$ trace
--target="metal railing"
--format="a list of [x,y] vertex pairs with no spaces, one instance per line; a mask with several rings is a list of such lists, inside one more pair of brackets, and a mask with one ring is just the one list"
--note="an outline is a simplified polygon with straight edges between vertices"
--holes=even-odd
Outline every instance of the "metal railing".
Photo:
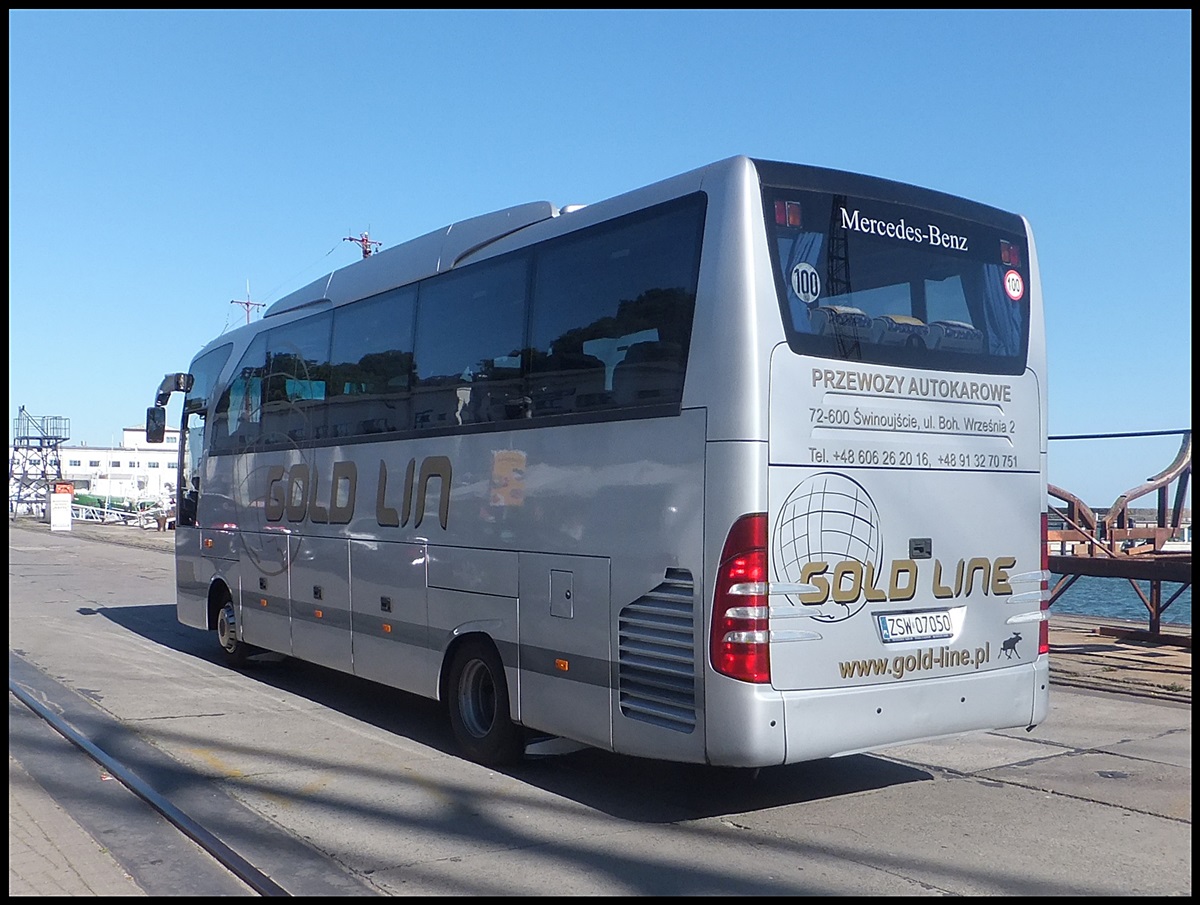
[[[1169,542],[1180,537],[1191,472],[1191,431],[1158,433],[1182,433],[1181,447],[1169,466],[1140,484],[1120,494],[1106,512],[1100,516],[1074,494],[1050,484],[1047,494],[1067,505],[1060,507],[1048,503],[1048,509],[1068,527],[1046,531],[1051,552],[1057,544],[1058,554],[1050,553],[1050,570],[1063,576],[1051,592],[1051,605],[1082,575],[1127,578],[1148,611],[1150,633],[1159,634],[1163,612],[1191,585],[1191,547],[1177,552],[1167,550]],[[1156,500],[1156,524],[1137,525],[1131,515],[1131,503],[1153,493]],[[1180,582],[1180,587],[1164,602],[1163,581]],[[1149,581],[1149,594],[1138,583],[1139,579]],[[1173,485],[1175,498],[1169,505]],[[1143,436],[1127,434],[1105,436]]]

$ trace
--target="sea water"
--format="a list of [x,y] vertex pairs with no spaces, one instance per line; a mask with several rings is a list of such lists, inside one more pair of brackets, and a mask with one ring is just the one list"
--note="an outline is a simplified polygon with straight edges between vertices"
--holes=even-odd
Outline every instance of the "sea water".
[[[1149,611],[1127,578],[1081,576],[1051,605],[1051,613],[1056,613],[1126,620],[1149,625]],[[1192,594],[1190,585],[1167,608],[1161,619],[1163,625],[1191,626]],[[1180,588],[1181,584],[1163,581],[1161,594],[1162,602],[1168,601]],[[1149,581],[1137,581],[1142,591],[1149,599],[1150,585]],[[1062,576],[1054,573],[1049,586],[1053,589]]]

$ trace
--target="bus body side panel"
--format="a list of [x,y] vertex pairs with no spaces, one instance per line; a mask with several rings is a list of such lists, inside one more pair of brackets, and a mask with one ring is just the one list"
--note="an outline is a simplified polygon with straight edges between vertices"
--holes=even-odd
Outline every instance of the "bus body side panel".
[[[1048,501],[1048,404],[1046,342],[1044,318],[1044,303],[1041,289],[1040,268],[1033,231],[1028,221],[1023,218],[1028,242],[1031,290],[1030,295],[1030,337],[1028,358],[1031,378],[1036,382],[1039,411],[1040,463],[1040,486],[1043,500]],[[1040,675],[1039,690],[1034,699],[1030,725],[1037,725],[1045,720],[1049,712],[1049,702],[1048,655],[1039,664]]]
[[[442,663],[448,650],[458,636],[478,633],[485,635],[493,642],[504,665],[509,690],[510,710],[514,719],[519,719],[517,687],[517,597],[430,586],[427,592],[429,619],[429,633],[436,663]],[[438,672],[426,677],[431,687],[419,692],[436,698]],[[431,550],[430,556],[437,556],[436,551]]]
[[494,642],[506,667],[513,717],[537,730],[640,755],[703,760],[701,669],[706,652],[701,600],[705,411],[689,410],[675,416],[409,439],[249,454],[208,471],[202,500],[221,498],[238,528],[245,641],[434,698],[450,645],[465,633],[482,633]]
[[719,441],[706,444],[705,560],[707,565],[704,603],[705,617],[702,636],[704,671],[705,753],[707,762],[723,766],[762,766],[783,763],[786,753],[783,695],[768,685],[749,683],[720,675],[713,669],[708,647],[716,573],[730,527],[741,515],[766,511],[767,458],[765,441]]
[[[325,447],[284,454],[292,481],[268,483],[268,496],[283,504],[274,511],[283,513],[278,523],[264,523],[264,550],[273,550],[275,537],[285,534],[275,529],[285,524],[295,534],[286,534],[292,655],[313,663],[352,673],[352,628],[349,580],[349,545],[338,528],[344,518],[339,498],[347,495],[347,480],[333,481],[335,450]],[[241,508],[247,517],[267,514],[266,505],[261,509],[247,501]]]
[[[210,457],[205,460],[198,518],[202,524],[224,526],[220,533],[232,536],[231,548],[236,555],[236,571],[241,591],[238,612],[238,632],[243,641],[266,650],[289,655],[293,654],[293,590],[291,568],[299,554],[302,536],[282,523],[275,524],[264,521],[265,500],[271,486],[267,478],[271,467],[282,461],[291,464],[302,460],[302,454],[295,449],[284,453],[247,453],[237,457]],[[307,504],[307,494],[297,491],[291,505]],[[310,581],[308,591],[311,598],[316,582]],[[305,557],[312,562],[312,550]]]
[[703,187],[709,199],[684,404],[706,407],[708,441],[766,439],[767,395],[769,361],[760,351],[784,339],[771,273],[771,262],[763,224],[759,185],[755,169],[748,160],[741,158],[706,175]]
[[492,639],[504,664],[510,690],[510,703],[514,718],[518,718],[516,689],[517,645],[517,580],[518,556],[516,552],[432,544],[427,549],[427,565],[429,631],[432,647],[440,661],[457,636],[478,632],[485,634]]
[[786,753],[782,696],[773,688],[732,679],[715,672],[710,661],[709,647],[715,579],[726,538],[735,521],[744,515],[767,512],[767,447],[769,356],[762,353],[784,340],[763,219],[758,173],[750,160],[739,158],[706,174],[704,184],[709,203],[685,400],[707,408],[704,526],[704,580],[699,592],[704,615],[698,653],[703,666],[705,761],[730,766],[758,766],[782,763]]
[[300,541],[297,554],[290,567],[291,574],[292,656],[345,672],[352,672],[352,626],[349,590],[349,551],[347,542],[339,538],[304,537]]
[[271,651],[291,655],[292,648],[291,564],[298,551],[300,540],[299,536],[265,530],[244,518],[238,541],[242,554],[238,567],[240,594],[240,606],[237,614],[240,637],[247,642]]
[[519,717],[525,725],[611,751],[612,747],[612,634],[610,630],[610,559],[520,552],[519,557]]
[[200,556],[200,531],[192,526],[177,526],[175,535],[176,577],[176,596],[177,618],[180,623],[195,628],[208,629],[207,601],[209,588],[217,572],[213,562]]
[[[611,559],[609,596],[611,600],[605,625],[608,641],[612,749],[617,752],[695,762],[703,758],[702,656],[703,652],[703,519],[705,411],[685,409],[679,416],[627,422],[620,425],[595,425],[571,438],[572,449],[564,449],[557,498],[547,495],[547,509],[567,517],[571,535],[580,539],[572,552]],[[601,656],[604,649],[598,640],[593,656]],[[568,463],[588,463],[581,471]]]
[[435,697],[441,655],[431,648],[429,640],[425,566],[427,553],[424,545],[366,540],[350,541],[350,597],[352,606],[354,671],[356,675],[426,697]]

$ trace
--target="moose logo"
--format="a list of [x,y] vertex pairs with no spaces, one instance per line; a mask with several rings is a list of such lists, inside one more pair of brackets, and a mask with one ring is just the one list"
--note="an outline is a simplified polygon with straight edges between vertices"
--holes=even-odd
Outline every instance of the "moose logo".
[[1014,632],[1011,637],[1004,641],[1001,646],[1000,650],[1008,660],[1016,656],[1019,660],[1019,655],[1016,648],[1018,643],[1022,637],[1020,633]]

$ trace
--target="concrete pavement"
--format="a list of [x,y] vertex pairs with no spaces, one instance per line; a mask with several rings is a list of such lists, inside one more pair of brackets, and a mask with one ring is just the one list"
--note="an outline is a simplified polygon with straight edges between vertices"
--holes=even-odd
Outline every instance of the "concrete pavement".
[[106,849],[89,835],[24,769],[10,754],[9,763],[9,845],[10,851],[9,896],[142,896],[146,895]]

